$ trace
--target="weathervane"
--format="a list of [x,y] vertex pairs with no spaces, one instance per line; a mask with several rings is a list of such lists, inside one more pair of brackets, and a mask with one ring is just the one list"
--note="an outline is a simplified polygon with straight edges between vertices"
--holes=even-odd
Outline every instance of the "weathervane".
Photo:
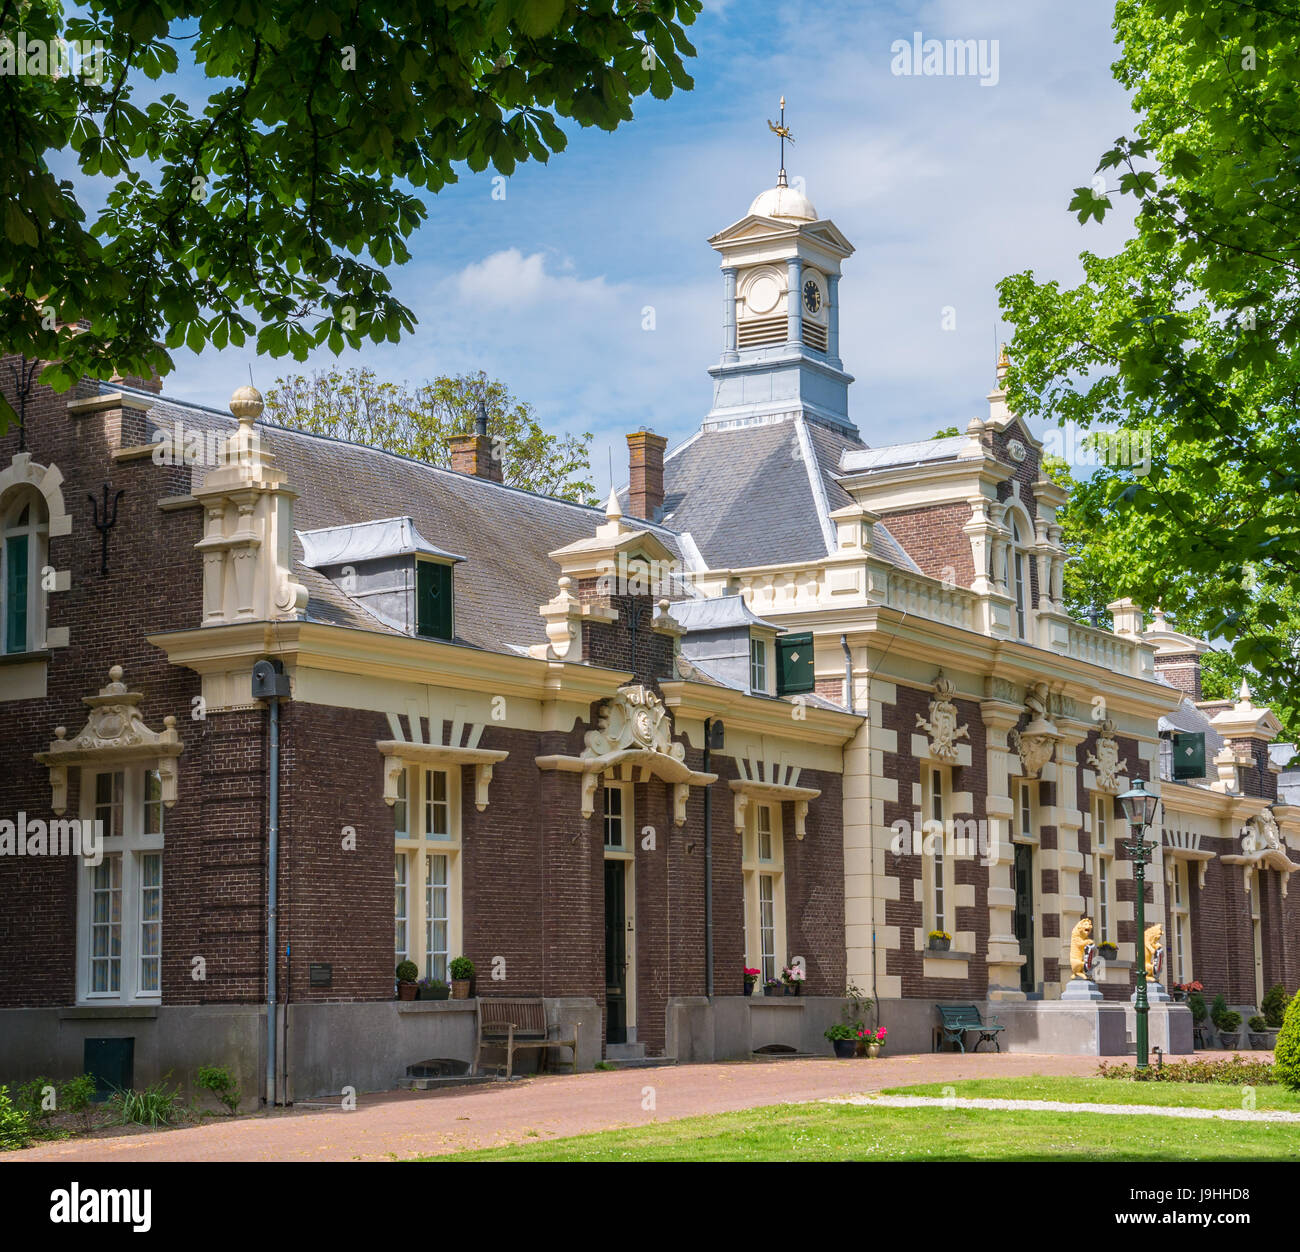
[[778,181],[778,186],[787,186],[784,156],[784,149],[787,139],[792,145],[795,141],[790,131],[785,124],[784,114],[785,108],[785,99],[783,95],[780,99],[780,124],[775,124],[768,118],[769,129],[780,137],[781,145],[781,166]]

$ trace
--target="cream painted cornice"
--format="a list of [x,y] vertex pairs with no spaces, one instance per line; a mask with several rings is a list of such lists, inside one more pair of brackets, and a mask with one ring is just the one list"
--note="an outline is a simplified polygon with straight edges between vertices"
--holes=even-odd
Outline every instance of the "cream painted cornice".
[[118,391],[68,401],[67,410],[72,417],[79,417],[110,409],[131,409],[143,412],[150,410],[157,401],[154,397],[147,399]]
[[281,659],[291,674],[298,667],[460,690],[479,691],[485,688],[503,696],[587,703],[607,698],[632,676],[629,672],[490,652],[438,641],[310,622],[244,623],[151,635],[147,640],[167,653],[169,662],[205,674],[227,673],[244,664],[250,675],[253,662],[269,654]]
[[1164,780],[1161,789],[1161,799],[1163,808],[1174,812],[1213,817],[1226,821],[1232,816],[1235,797],[1178,782]]
[[966,503],[974,496],[981,495],[990,500],[996,499],[996,486],[1014,474],[1013,469],[986,454],[981,457],[938,462],[928,462],[891,468],[847,473],[838,477],[841,485],[866,507],[877,513],[919,510],[945,504]]
[[[660,682],[665,704],[674,711],[674,716],[699,721],[715,717],[722,718],[729,729],[786,738],[792,741],[837,746],[847,743],[856,735],[864,719],[859,715],[824,709],[808,703],[800,707],[781,700],[764,699],[731,689],[681,681]],[[804,715],[795,720],[796,707]]]

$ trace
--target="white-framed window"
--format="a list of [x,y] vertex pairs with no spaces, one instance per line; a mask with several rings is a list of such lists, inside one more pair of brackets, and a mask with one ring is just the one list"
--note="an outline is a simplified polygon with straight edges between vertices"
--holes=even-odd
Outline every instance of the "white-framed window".
[[946,841],[949,829],[948,815],[950,810],[950,776],[947,768],[922,763],[922,808],[924,825],[922,831],[922,879],[924,906],[924,921],[926,929],[951,933],[953,917],[951,905],[951,883],[952,867],[947,856]]
[[395,964],[410,958],[420,969],[422,977],[448,981],[448,962],[460,953],[462,927],[461,894],[460,767],[445,769],[406,765],[399,776],[394,811],[395,863]]
[[746,821],[742,847],[742,864],[746,953],[745,962],[747,967],[759,969],[762,983],[780,978],[785,958],[786,934],[784,868],[780,805],[751,801],[746,807]]
[[162,994],[164,808],[161,796],[161,781],[156,771],[137,767],[114,770],[85,767],[81,776],[81,818],[101,822],[101,858],[95,865],[82,860],[79,882],[77,988],[81,1001],[158,1002]]
[[1038,842],[1036,815],[1036,784],[1034,780],[1022,779],[1017,783],[1017,830],[1022,839]]
[[629,836],[632,806],[631,784],[612,782],[604,783],[603,794],[604,847],[608,851],[626,852],[631,850]]
[[1012,544],[1008,553],[1008,583],[1014,602],[1017,638],[1027,639],[1027,613],[1029,594],[1027,555],[1022,545],[1023,541],[1020,520],[1013,513],[1012,520]]
[[1102,939],[1115,942],[1116,937],[1113,925],[1114,911],[1114,850],[1112,824],[1113,799],[1107,794],[1094,794],[1091,803],[1094,890],[1095,902],[1094,937],[1099,943]]
[[767,641],[757,636],[750,636],[750,692],[768,694],[768,650]]
[[1190,918],[1190,883],[1189,864],[1184,858],[1173,858],[1170,908],[1172,927],[1172,937],[1169,978],[1170,982],[1190,982],[1193,978]]
[[0,507],[0,652],[12,654],[36,651],[44,646],[44,593],[42,585],[42,571],[45,567],[48,532],[48,516],[43,499],[33,489],[16,490]]

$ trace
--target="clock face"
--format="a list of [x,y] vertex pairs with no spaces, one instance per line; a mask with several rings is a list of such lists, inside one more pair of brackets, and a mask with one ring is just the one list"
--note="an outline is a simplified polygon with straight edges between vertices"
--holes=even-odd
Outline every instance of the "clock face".
[[806,308],[810,313],[818,312],[822,303],[822,298],[820,290],[816,282],[809,279],[803,286],[803,301]]

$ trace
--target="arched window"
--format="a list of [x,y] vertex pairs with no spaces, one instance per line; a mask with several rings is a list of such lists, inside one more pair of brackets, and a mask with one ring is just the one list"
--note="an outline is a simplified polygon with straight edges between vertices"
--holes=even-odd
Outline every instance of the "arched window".
[[43,500],[36,491],[19,489],[0,505],[0,629],[3,633],[3,652],[7,654],[31,652],[43,646],[44,599],[41,582],[48,532],[48,521]]
[[1008,577],[1015,603],[1017,635],[1022,639],[1026,638],[1026,608],[1028,596],[1026,557],[1022,544],[1022,535],[1019,519],[1013,515],[1012,520],[1012,545],[1008,555],[1009,570]]

